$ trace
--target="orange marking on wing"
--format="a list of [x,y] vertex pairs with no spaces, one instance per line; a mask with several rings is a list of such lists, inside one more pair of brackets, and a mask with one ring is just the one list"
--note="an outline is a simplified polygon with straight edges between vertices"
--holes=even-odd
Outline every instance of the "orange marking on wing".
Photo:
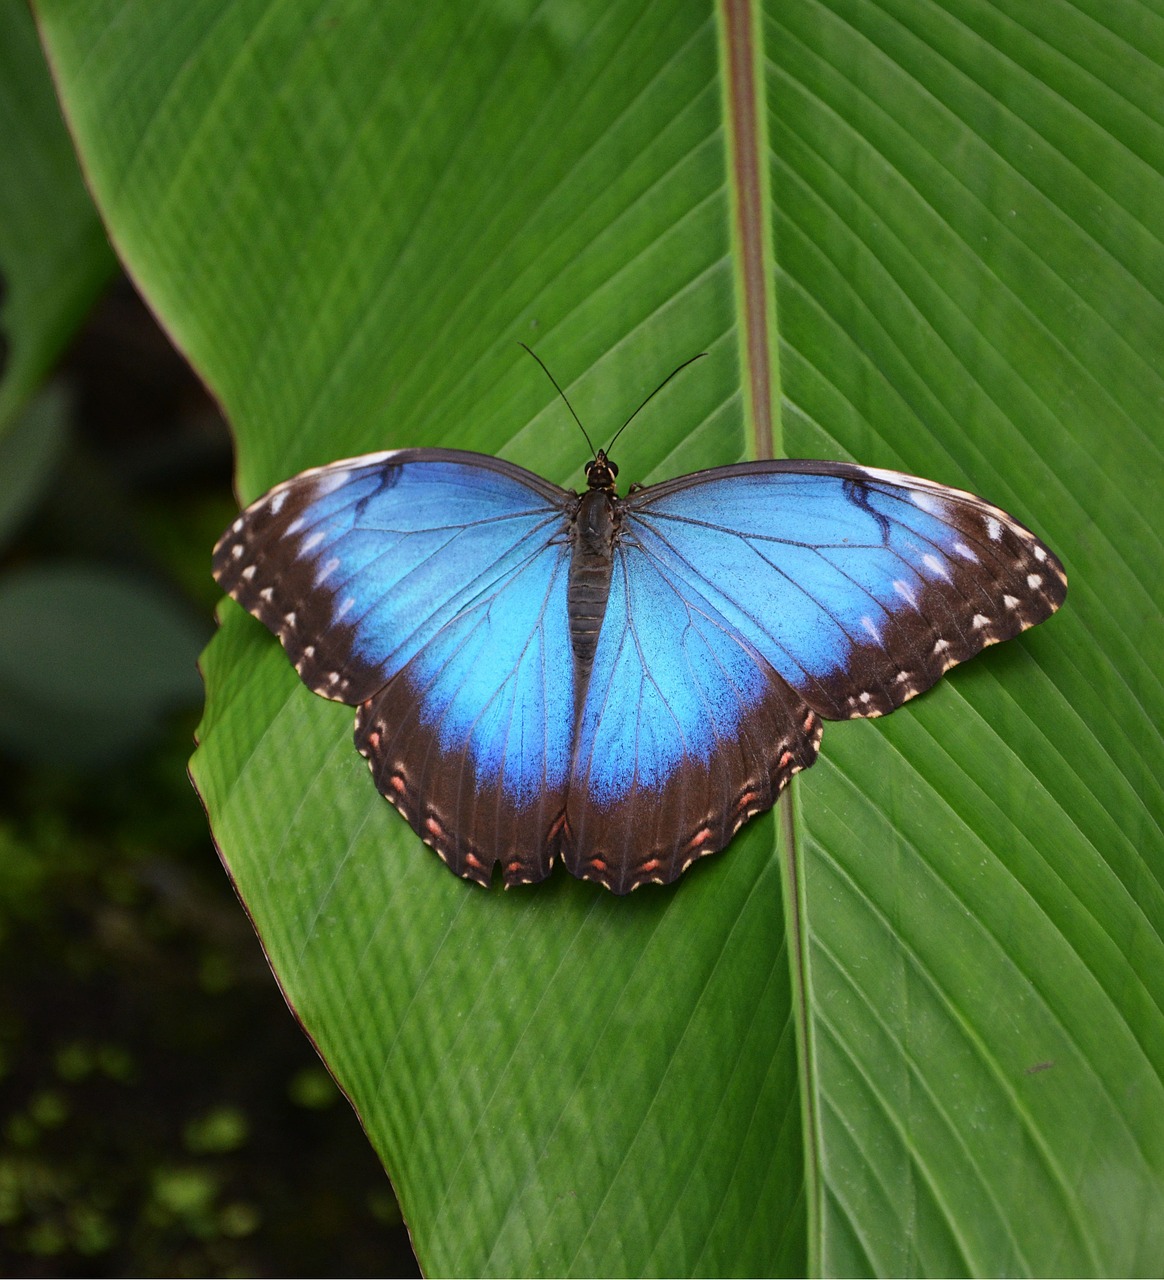
[[659,858],[652,858],[641,864],[639,869],[641,873],[648,874],[658,869],[661,864]]
[[388,781],[388,785],[400,795],[404,795],[406,791],[406,785],[402,777],[398,774],[393,774]]
[[484,864],[471,852],[466,854],[464,860],[466,864],[476,870],[484,870]]

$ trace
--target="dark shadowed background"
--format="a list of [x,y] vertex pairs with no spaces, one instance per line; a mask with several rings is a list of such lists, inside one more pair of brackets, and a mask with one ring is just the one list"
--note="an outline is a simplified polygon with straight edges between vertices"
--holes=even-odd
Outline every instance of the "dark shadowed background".
[[418,1274],[389,1182],[356,1120],[287,1009],[209,839],[205,817],[185,773],[202,694],[193,659],[211,632],[217,592],[209,574],[209,549],[233,513],[230,434],[216,408],[123,277],[108,289],[54,380],[3,444],[5,542],[0,549],[0,993],[0,1274],[33,1276]]

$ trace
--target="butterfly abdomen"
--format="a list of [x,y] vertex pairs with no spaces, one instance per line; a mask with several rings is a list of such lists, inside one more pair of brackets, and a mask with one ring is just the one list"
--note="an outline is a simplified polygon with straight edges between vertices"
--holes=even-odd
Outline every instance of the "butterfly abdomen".
[[582,496],[571,530],[572,551],[568,587],[568,612],[571,643],[579,674],[588,675],[593,661],[609,595],[613,560],[613,547],[616,525],[614,499],[604,490],[591,490]]

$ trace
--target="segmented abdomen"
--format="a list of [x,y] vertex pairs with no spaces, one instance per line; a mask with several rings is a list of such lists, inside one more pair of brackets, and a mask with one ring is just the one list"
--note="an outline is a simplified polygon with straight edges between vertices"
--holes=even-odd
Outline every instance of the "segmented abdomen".
[[572,531],[573,550],[569,572],[568,605],[571,641],[579,675],[588,676],[594,657],[608,598],[612,573],[615,524],[614,499],[602,491],[590,491],[582,497]]

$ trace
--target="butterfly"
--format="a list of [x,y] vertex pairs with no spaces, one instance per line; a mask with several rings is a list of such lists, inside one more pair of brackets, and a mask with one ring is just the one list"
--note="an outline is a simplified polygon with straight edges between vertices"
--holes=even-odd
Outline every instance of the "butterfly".
[[244,511],[214,548],[213,572],[220,586],[278,636],[304,683],[316,693],[356,707],[355,741],[380,791],[456,874],[488,886],[499,862],[506,886],[542,880],[560,857],[570,872],[622,894],[649,882],[672,882],[698,858],[722,849],[745,821],[772,806],[791,777],[816,761],[824,720],[881,716],[930,687],[951,667],[1049,617],[1066,598],[1066,577],[1058,558],[1014,517],[974,495],[898,472],[828,461],[752,461],[701,471],[615,495],[617,468],[604,449],[593,452],[584,493],[568,491],[509,461],[450,448],[403,448],[333,462],[278,484]]

